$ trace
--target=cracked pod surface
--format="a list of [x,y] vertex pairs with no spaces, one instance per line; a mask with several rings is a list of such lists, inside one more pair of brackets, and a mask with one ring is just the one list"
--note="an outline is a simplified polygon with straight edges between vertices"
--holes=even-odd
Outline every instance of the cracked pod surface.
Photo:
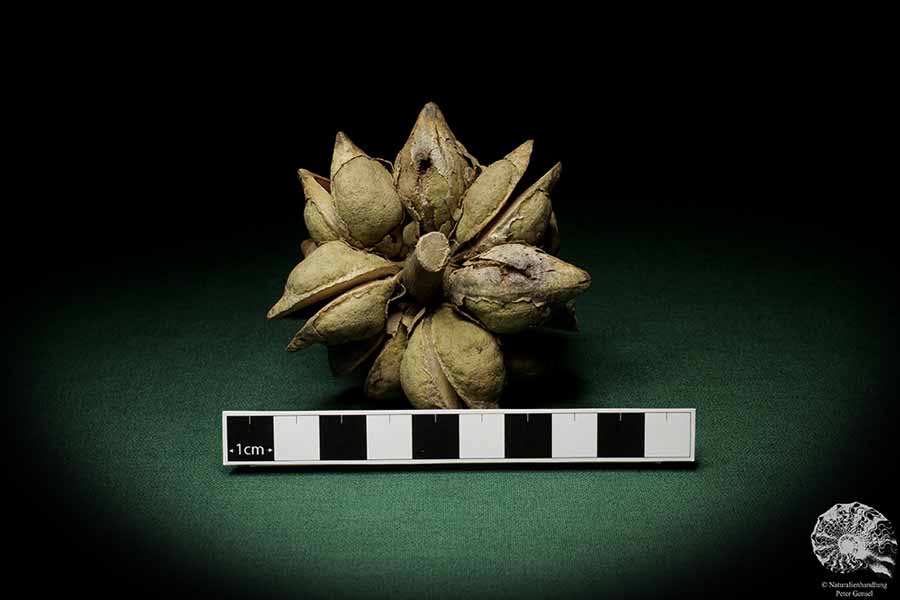
[[440,109],[431,102],[422,109],[412,131],[393,163],[368,156],[341,131],[337,134],[328,178],[300,168],[298,174],[306,201],[302,214],[310,237],[301,244],[303,258],[288,276],[283,294],[267,313],[270,319],[311,314],[286,348],[292,352],[319,342],[327,346],[331,370],[336,376],[370,364],[364,387],[365,395],[374,401],[404,396],[417,408],[496,408],[507,379],[501,336],[534,327],[558,326],[561,316],[575,323],[573,299],[588,289],[592,280],[587,272],[557,257],[560,245],[560,234],[550,195],[562,172],[559,162],[535,182],[520,190],[520,184],[531,158],[534,143],[528,139],[505,156],[484,167],[453,135]]

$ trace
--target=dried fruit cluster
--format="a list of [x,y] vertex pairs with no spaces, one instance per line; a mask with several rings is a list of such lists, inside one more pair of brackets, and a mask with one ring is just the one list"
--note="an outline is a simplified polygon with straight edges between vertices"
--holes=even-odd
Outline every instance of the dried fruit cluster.
[[422,109],[411,134],[393,164],[369,157],[342,133],[337,133],[329,179],[302,169],[298,171],[306,199],[304,219],[311,238],[302,243],[303,260],[290,272],[283,295],[268,313],[268,319],[304,315],[315,305],[328,302],[308,318],[287,347],[292,352],[314,343],[327,344],[332,372],[342,375],[375,356],[365,384],[366,395],[374,400],[404,395],[418,408],[495,407],[507,378],[499,336],[574,315],[571,300],[590,286],[589,274],[558,258],[559,234],[549,195],[561,172],[559,164],[510,201],[531,157],[532,141],[525,142],[505,157],[487,166],[481,165],[452,134],[438,106],[430,103]]

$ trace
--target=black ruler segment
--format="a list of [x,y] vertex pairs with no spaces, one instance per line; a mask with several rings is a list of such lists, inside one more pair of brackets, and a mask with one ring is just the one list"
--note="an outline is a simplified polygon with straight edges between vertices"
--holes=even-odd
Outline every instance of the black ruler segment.
[[227,418],[228,430],[228,447],[229,459],[233,461],[274,461],[274,443],[273,416],[241,417],[232,416]]
[[412,458],[417,459],[459,459],[459,419],[457,414],[424,414],[412,416]]
[[505,414],[505,458],[552,458],[551,414]]
[[694,409],[487,409],[483,410],[287,411],[223,412],[223,465],[410,464],[488,462],[690,462],[694,460],[696,422]]
[[367,457],[366,416],[358,415],[319,416],[319,425],[320,460],[365,460]]
[[631,457],[644,457],[645,429],[645,416],[640,413],[607,413],[597,415],[597,456],[618,458]]

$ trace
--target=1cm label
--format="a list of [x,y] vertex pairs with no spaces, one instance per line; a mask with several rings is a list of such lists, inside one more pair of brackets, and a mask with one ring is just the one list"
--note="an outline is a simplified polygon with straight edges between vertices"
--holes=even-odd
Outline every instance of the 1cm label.
[[[267,451],[262,445],[248,445],[237,443],[236,446],[238,456],[265,456],[266,452],[271,453],[273,449],[269,448]],[[235,453],[235,449],[231,449],[229,452],[233,454]]]

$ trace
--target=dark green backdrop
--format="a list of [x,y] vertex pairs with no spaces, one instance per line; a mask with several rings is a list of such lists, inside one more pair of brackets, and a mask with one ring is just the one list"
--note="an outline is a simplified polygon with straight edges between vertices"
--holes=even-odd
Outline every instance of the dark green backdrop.
[[[82,550],[112,557],[116,568],[136,577],[150,568],[152,586],[193,585],[205,590],[290,592],[324,596],[377,594],[401,597],[479,595],[518,597],[561,592],[592,596],[602,591],[682,591],[748,575],[772,559],[798,589],[814,591],[824,574],[809,549],[809,535],[817,515],[835,503],[861,500],[885,511],[896,498],[865,477],[890,435],[884,405],[895,355],[892,299],[854,255],[837,254],[812,235],[806,244],[680,226],[595,232],[577,223],[577,208],[562,201],[564,257],[591,271],[594,285],[577,303],[582,331],[565,335],[559,373],[531,394],[506,398],[507,406],[582,407],[697,407],[697,463],[694,467],[467,469],[228,470],[221,466],[220,411],[227,409],[327,409],[372,407],[357,392],[358,381],[331,378],[323,347],[292,355],[282,350],[298,323],[265,321],[264,315],[298,256],[299,233],[214,251],[147,261],[107,279],[100,271],[60,279],[66,300],[39,299],[40,317],[28,329],[16,367],[29,395],[25,431],[37,455],[48,461],[49,477],[39,483],[69,511],[65,527],[86,540]],[[80,575],[87,579],[102,576],[102,563]]]
[[[654,32],[613,40],[589,18],[584,32],[556,26],[576,46],[564,49],[542,37],[556,29],[542,8],[540,27],[501,27],[482,37],[466,28],[449,37],[381,34],[403,50],[381,52],[334,19],[282,19],[287,32],[264,27],[261,44],[252,43],[243,11],[232,28],[166,14],[159,27],[143,14],[148,36],[122,28],[116,41],[66,22],[67,44],[17,92],[32,93],[36,118],[10,117],[29,131],[15,153],[36,165],[23,194],[10,192],[3,238],[7,350],[6,526],[9,582],[57,596],[394,597],[682,596],[695,592],[833,598],[821,581],[839,579],[817,563],[808,540],[817,516],[836,503],[861,501],[899,520],[897,496],[887,483],[896,461],[897,346],[895,224],[884,204],[896,168],[884,146],[894,109],[877,56],[890,56],[873,33],[858,47],[844,38],[846,27],[813,27],[805,15],[782,44],[761,27],[742,39],[728,22],[709,42],[665,21],[678,39],[660,42]],[[391,159],[402,145],[423,103],[437,101],[460,140],[485,164],[532,138],[536,146],[525,184],[562,160],[562,176],[553,198],[562,233],[562,257],[590,271],[594,285],[577,303],[582,331],[564,335],[554,379],[519,389],[503,401],[511,407],[696,407],[698,461],[694,467],[230,471],[221,467],[220,413],[227,409],[328,409],[368,407],[353,379],[332,379],[323,347],[289,355],[284,348],[299,323],[265,321],[304,238],[297,167],[327,174],[334,133],[341,128],[370,155]],[[470,53],[463,45],[504,29],[520,38],[500,52]],[[797,41],[800,32],[821,31],[826,40]]]

